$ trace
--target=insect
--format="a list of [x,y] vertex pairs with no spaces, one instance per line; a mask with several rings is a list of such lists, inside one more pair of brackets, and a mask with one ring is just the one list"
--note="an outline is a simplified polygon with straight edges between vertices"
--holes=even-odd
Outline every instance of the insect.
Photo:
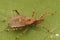
[[29,30],[29,25],[33,24],[40,21],[40,22],[44,20],[43,15],[44,17],[44,13],[41,17],[37,18],[34,18],[34,10],[31,17],[28,17],[20,15],[20,13],[16,10],[12,10],[14,11],[18,14],[17,15],[12,17],[8,23],[8,26],[14,30],[24,30],[23,33],[24,33]]

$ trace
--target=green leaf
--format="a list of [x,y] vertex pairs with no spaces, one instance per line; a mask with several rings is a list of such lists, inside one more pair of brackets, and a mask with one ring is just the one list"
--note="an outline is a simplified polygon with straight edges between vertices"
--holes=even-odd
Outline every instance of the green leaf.
[[[60,40],[60,0],[0,0],[0,40]],[[35,16],[33,17],[38,18],[39,17],[44,13],[46,13],[46,16],[44,16],[44,21],[41,22],[43,23],[39,23],[44,26],[44,28],[39,26],[39,28],[34,27],[31,25],[33,28],[30,29],[26,34],[22,35],[21,36],[22,32],[18,31],[12,31],[14,30],[7,32],[6,32],[2,30],[8,29],[10,29],[6,27],[8,27],[8,23],[7,22],[11,19],[9,18],[13,16],[17,14],[11,10],[18,10],[19,11],[21,15],[29,17],[31,17],[33,10],[35,10]],[[48,31],[49,29],[49,33]]]

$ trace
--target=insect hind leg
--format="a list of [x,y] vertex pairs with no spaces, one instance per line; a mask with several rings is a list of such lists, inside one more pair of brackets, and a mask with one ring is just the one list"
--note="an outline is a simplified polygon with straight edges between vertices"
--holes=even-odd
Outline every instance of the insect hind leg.
[[12,10],[14,11],[19,15],[20,15],[18,11],[16,10]]

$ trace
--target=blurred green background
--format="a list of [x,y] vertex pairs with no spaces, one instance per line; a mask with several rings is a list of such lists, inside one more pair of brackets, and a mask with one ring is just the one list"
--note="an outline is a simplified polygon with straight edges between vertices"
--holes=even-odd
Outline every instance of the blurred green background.
[[[0,0],[0,40],[60,40],[60,0]],[[4,32],[2,31],[8,27],[7,23],[10,18],[11,17],[17,14],[11,10],[15,10],[16,8],[21,14],[22,15],[29,17],[31,17],[33,9],[34,11],[35,9],[35,16],[33,17],[38,18],[39,17],[44,13],[46,13],[46,16],[44,16],[45,20],[41,23],[44,27],[46,27],[44,28],[40,27],[42,28],[36,28],[34,27],[29,30],[27,34],[23,35],[21,35],[21,32],[17,31]],[[48,31],[45,29],[46,28],[49,28],[48,29],[50,32],[46,32]],[[7,22],[2,22],[5,20]],[[18,36],[18,39],[15,38]],[[53,13],[53,15],[50,15],[51,14]],[[51,32],[52,32],[52,34],[50,33]],[[48,14],[49,14],[49,15],[48,15]]]

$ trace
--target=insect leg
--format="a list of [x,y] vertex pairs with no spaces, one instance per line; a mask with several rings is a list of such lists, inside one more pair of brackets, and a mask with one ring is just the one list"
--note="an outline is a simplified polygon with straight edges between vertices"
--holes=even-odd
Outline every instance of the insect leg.
[[34,17],[34,12],[35,14],[34,10],[32,13],[32,17]]
[[16,10],[12,10],[14,11],[19,15],[20,15],[18,11]]
[[6,28],[5,29],[0,32],[9,32],[13,30]]
[[38,28],[42,28],[46,30],[47,32],[52,33],[48,28],[44,27],[44,25],[40,24],[36,24],[37,29]]
[[43,25],[41,24],[36,24],[36,27],[41,28],[39,27],[43,27]]
[[45,12],[44,14],[40,16],[37,20],[38,21],[44,21]]
[[23,34],[25,34],[29,29],[30,28],[25,28],[25,31],[24,29]]

